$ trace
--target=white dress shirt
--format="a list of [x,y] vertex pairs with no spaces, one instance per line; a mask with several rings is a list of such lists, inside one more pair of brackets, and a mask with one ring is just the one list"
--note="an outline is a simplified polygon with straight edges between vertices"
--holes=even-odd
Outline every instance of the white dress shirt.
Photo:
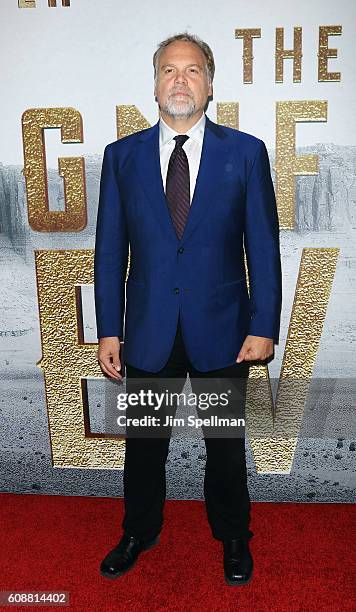
[[[192,200],[199,168],[206,120],[204,111],[200,119],[185,133],[189,137],[183,146],[188,158],[190,181],[190,204]],[[160,156],[160,161],[163,186],[166,191],[166,180],[169,161],[171,155],[175,147],[176,142],[173,137],[180,133],[173,130],[160,116],[159,124]]]

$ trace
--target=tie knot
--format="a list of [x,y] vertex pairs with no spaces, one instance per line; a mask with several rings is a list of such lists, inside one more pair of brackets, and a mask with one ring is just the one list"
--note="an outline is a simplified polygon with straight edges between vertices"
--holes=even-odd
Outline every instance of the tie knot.
[[180,147],[181,148],[189,137],[190,136],[184,135],[178,135],[174,137],[174,139],[176,142],[176,147]]

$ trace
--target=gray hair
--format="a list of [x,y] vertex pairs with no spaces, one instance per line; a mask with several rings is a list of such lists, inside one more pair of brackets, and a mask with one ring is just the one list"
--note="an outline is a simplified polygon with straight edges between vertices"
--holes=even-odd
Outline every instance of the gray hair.
[[187,32],[183,32],[170,37],[159,43],[158,48],[153,55],[154,77],[156,83],[158,72],[158,65],[160,56],[165,48],[170,44],[176,41],[183,41],[193,43],[199,47],[203,53],[205,58],[205,66],[209,85],[211,85],[214,77],[215,67],[214,57],[211,49],[208,44],[201,39],[196,35],[190,34]]

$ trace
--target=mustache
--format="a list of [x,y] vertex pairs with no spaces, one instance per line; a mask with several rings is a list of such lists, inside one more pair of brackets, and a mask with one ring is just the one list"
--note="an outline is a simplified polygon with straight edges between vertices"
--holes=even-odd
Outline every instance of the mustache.
[[193,97],[193,95],[191,91],[189,90],[172,90],[169,95],[172,95],[182,93],[186,94],[191,97]]

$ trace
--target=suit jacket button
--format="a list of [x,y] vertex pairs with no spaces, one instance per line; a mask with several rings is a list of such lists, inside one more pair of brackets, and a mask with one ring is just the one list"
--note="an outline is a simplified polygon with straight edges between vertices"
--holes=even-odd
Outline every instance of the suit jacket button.
[[184,252],[184,247],[180,247],[178,250],[179,255],[180,254]]
[[174,288],[174,293],[177,294],[179,293],[179,288],[175,287],[177,288]]

